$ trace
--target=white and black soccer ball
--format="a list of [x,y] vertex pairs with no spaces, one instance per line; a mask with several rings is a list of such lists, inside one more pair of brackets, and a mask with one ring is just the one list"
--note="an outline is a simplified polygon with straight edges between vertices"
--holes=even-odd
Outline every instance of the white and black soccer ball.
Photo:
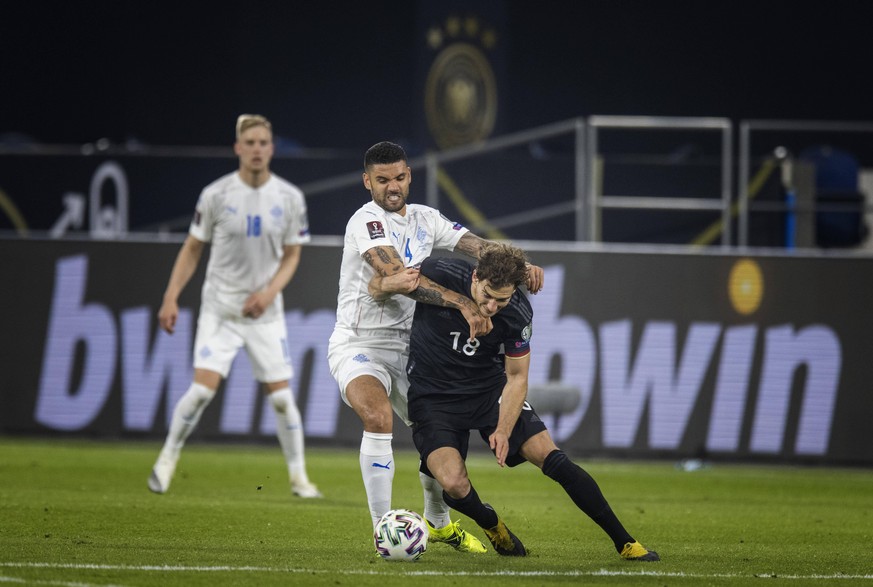
[[424,520],[418,513],[404,509],[394,509],[384,514],[377,524],[374,531],[374,540],[377,551],[382,558],[388,561],[405,561],[410,562],[419,559],[426,550],[428,539],[428,529]]

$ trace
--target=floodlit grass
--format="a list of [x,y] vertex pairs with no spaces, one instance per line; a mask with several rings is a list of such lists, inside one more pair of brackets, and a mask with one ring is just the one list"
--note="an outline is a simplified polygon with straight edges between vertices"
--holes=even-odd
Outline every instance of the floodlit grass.
[[[873,585],[868,547],[873,537],[873,470],[721,465],[694,472],[679,471],[670,462],[576,461],[592,474],[626,527],[638,540],[661,553],[663,561],[651,564],[621,561],[604,533],[574,507],[561,488],[529,464],[513,470],[498,468],[487,454],[478,453],[469,459],[470,475],[483,499],[491,503],[531,552],[527,558],[461,554],[435,543],[417,563],[387,563],[375,557],[356,450],[309,448],[307,456],[311,476],[327,496],[322,500],[303,500],[292,497],[278,447],[192,444],[186,448],[170,493],[159,497],[146,490],[146,479],[159,449],[158,443],[124,443],[0,438],[0,583],[38,585],[208,586],[225,585],[352,585],[356,587],[426,582],[430,585],[695,585]],[[415,453],[398,453],[393,505],[422,511]],[[462,524],[485,541],[483,532],[462,516]]]

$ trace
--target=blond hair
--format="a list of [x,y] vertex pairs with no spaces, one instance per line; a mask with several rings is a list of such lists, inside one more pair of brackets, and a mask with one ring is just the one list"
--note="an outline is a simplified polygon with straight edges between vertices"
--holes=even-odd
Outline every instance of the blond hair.
[[236,137],[238,141],[242,134],[249,129],[254,127],[261,126],[265,127],[272,135],[272,126],[269,120],[264,116],[256,114],[243,114],[238,117],[236,125]]

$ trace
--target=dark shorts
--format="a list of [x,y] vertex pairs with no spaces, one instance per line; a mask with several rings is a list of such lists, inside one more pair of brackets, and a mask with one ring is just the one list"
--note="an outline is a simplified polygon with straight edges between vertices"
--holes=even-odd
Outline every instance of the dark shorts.
[[[416,401],[418,418],[413,420],[413,441],[421,457],[421,471],[429,475],[426,465],[428,455],[436,449],[444,447],[455,447],[465,460],[467,458],[470,430],[478,430],[482,439],[488,444],[488,438],[495,430],[499,415],[499,394],[484,394],[480,396],[443,396],[437,401],[429,401],[426,397]],[[521,446],[531,437],[547,429],[531,405],[526,401],[509,438],[509,450],[505,463],[512,468],[526,461],[519,453]]]

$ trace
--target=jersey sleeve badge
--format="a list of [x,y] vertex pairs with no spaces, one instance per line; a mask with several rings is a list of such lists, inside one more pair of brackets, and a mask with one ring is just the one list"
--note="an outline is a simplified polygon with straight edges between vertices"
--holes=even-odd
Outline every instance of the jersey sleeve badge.
[[521,333],[522,339],[527,342],[529,341],[532,335],[532,324],[528,324],[528,325],[524,327]]
[[384,228],[381,222],[376,220],[367,222],[367,227],[369,236],[371,240],[385,237],[385,233]]

